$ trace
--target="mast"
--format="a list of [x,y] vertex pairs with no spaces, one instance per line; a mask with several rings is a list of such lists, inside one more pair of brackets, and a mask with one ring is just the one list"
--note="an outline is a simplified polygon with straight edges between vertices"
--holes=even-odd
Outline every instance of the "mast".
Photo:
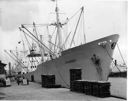
[[[57,31],[58,41],[58,45],[60,48],[61,50],[62,48],[62,41],[61,28],[61,23],[59,17],[59,11],[58,4],[57,0],[56,1],[56,6],[55,10],[56,14],[56,23]],[[61,52],[63,50],[58,51]]]

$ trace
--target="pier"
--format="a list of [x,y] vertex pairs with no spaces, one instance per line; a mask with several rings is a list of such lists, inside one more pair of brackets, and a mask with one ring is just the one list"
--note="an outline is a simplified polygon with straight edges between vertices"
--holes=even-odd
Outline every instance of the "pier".
[[[29,85],[20,85],[18,86],[16,82],[12,82],[11,86],[9,87],[0,87],[0,99],[3,100],[76,100],[93,101],[126,101],[124,97],[124,99],[115,97],[113,96],[108,97],[104,98],[94,97],[96,96],[87,95],[82,93],[74,92],[70,91],[70,89],[64,88],[42,88],[41,84],[33,82],[30,82]],[[111,93],[114,93],[114,91],[113,91],[115,88],[111,88]],[[110,81],[115,81],[111,79]],[[112,87],[113,87],[113,83],[112,82]],[[123,87],[122,90],[124,90]],[[120,86],[119,84],[118,87]],[[118,93],[119,95],[119,92]]]

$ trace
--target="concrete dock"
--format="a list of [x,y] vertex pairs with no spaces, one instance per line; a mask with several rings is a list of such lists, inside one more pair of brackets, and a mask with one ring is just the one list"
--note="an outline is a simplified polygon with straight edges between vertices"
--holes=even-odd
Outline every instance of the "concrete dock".
[[87,95],[81,93],[71,92],[69,89],[65,88],[51,88],[53,89],[42,88],[40,84],[31,82],[30,83],[29,85],[20,85],[18,86],[16,82],[13,82],[11,87],[1,87],[0,90],[0,100],[76,100],[93,101],[126,101],[126,100],[118,98],[113,97],[101,98],[96,97]]

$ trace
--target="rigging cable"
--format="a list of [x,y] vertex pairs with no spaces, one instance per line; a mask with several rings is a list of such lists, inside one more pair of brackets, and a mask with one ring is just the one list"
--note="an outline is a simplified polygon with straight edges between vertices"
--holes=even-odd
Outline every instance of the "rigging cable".
[[[51,51],[53,50],[51,50],[44,44],[33,35],[32,32],[31,32],[23,25],[22,24],[22,28],[26,29],[26,31],[28,31],[36,40],[36,42],[39,42],[47,49],[53,54],[55,53]],[[33,38],[32,37],[32,39],[33,39]]]
[[66,38],[62,46],[63,47],[64,47],[71,33],[71,31]]
[[[38,43],[37,40],[36,40],[26,32],[22,29],[20,27],[20,30],[24,32],[24,34],[31,38],[32,39],[36,42]],[[42,46],[41,48],[43,48]]]
[[[13,56],[15,57],[20,64],[23,64],[21,65],[23,68],[27,67],[22,63],[22,61],[20,61],[20,59],[18,59],[18,57],[10,50],[10,53],[12,53]],[[22,66],[23,65],[23,66]],[[23,66],[24,66],[24,67]]]
[[121,57],[127,69],[127,67],[126,62],[125,62],[120,49],[118,44],[117,42],[117,47],[119,51]]
[[19,63],[16,59],[12,56],[5,50],[3,51],[5,52],[15,61]]
[[84,6],[83,8],[82,6],[81,11],[77,24],[74,32],[73,37],[71,41],[70,46],[71,47],[76,33],[77,29],[81,16],[82,13],[84,9]]
[[[33,30],[33,34],[35,32],[37,39],[39,40],[38,34],[36,29],[35,22],[33,22],[34,29]],[[40,44],[38,43],[37,43],[39,47],[40,49]]]
[[[31,64],[31,62],[30,58],[28,58],[29,64]],[[31,69],[31,65],[29,65],[30,67]],[[29,69],[28,68],[28,70],[29,70]]]
[[[35,27],[35,23],[33,23],[34,29],[33,30],[33,34],[35,31],[36,35],[36,38],[39,40],[37,32]],[[39,47],[40,47],[39,43],[37,43]],[[32,41],[34,41],[33,38]],[[33,42],[32,42],[33,44],[35,43]],[[32,48],[33,50],[33,45]],[[38,61],[36,58],[35,59]],[[34,51],[35,51],[35,50],[34,49]],[[39,58],[39,57],[38,56],[38,58]]]
[[37,39],[39,39],[38,36],[37,30],[36,29],[35,22],[33,22],[34,30],[34,31],[36,34]]
[[30,44],[30,42],[29,42],[27,37],[24,31],[19,27],[20,31],[24,32],[24,35],[28,45],[29,50],[30,50],[32,46]]
[[56,30],[56,26],[53,32],[52,31],[52,36],[53,36]]
[[[55,41],[55,45],[57,44],[57,32],[56,34]],[[54,45],[54,53],[55,51],[55,47]]]
[[68,19],[69,22],[72,18],[75,18],[73,17],[77,15],[76,14],[82,9],[78,9],[80,10],[76,11],[77,12],[74,14],[69,18]]
[[[12,56],[5,50],[3,51],[6,52],[12,59],[18,63],[18,65],[21,65],[23,67],[21,64],[25,65],[21,62],[20,62],[17,60]],[[18,68],[17,66],[16,68]]]
[[[27,49],[26,51],[25,46],[23,38],[21,35],[21,30],[20,32],[20,36],[22,41],[21,41],[23,45],[23,53],[25,58],[25,54],[27,53]],[[20,44],[20,43],[19,42],[19,44]],[[22,51],[21,50],[21,52],[22,52]]]
[[[27,37],[25,31],[24,31],[20,28],[20,32],[21,31],[25,32],[24,33],[24,35],[26,39],[28,44],[29,50],[30,51],[32,47],[30,44],[30,42],[29,42]],[[35,41],[33,38],[32,39]]]
[[84,43],[86,43],[86,39],[85,26],[85,22],[84,13],[84,9],[83,11],[83,29],[84,39]]
[[[113,59],[109,53],[107,49],[106,50],[106,51],[108,55],[112,61],[113,64],[115,64],[113,60]],[[115,65],[115,66],[119,71],[120,72],[122,71],[118,68],[119,67]]]
[[56,45],[50,41],[48,41],[49,43],[60,49],[62,49],[62,48]]
[[[26,33],[24,30],[21,29],[21,31],[23,31],[28,36],[33,39],[34,41],[38,43],[37,41],[39,41],[41,44],[42,45],[52,52],[51,53],[53,53],[54,55],[56,55],[55,53],[51,51],[50,49],[48,49],[48,47],[43,44],[42,42],[40,42],[38,39],[34,39],[35,38],[34,35],[32,33],[26,29],[32,35],[31,37],[28,33]],[[33,37],[32,36],[33,36]],[[34,38],[33,38],[34,37]]]

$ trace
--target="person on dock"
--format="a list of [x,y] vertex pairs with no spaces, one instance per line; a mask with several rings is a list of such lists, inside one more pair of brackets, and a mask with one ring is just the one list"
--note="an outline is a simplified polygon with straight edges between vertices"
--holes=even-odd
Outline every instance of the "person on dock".
[[29,85],[29,80],[27,78],[27,85]]
[[17,76],[16,80],[18,85],[20,84],[19,78]]

